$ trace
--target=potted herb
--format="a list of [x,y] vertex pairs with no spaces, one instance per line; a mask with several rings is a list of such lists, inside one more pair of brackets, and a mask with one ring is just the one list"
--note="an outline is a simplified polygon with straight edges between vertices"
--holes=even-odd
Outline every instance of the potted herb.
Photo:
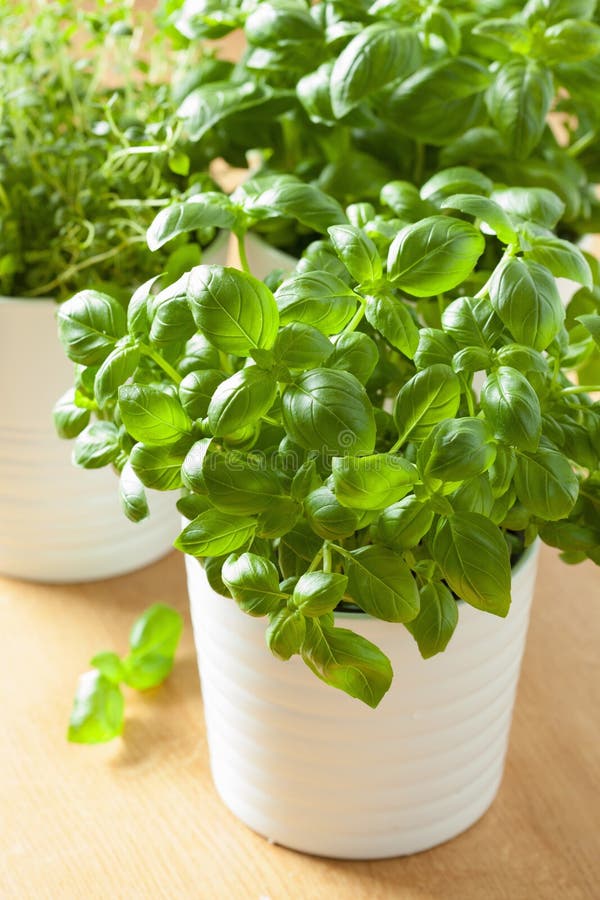
[[[100,364],[107,374],[95,396],[102,422],[118,440],[105,442],[106,462],[127,458],[122,474],[131,508],[144,507],[143,486],[182,493],[176,506],[188,521],[175,544],[186,556],[214,780],[225,802],[245,822],[275,841],[306,851],[343,857],[381,857],[417,851],[449,838],[473,823],[489,806],[500,782],[535,573],[538,538],[561,549],[566,562],[600,561],[600,409],[588,392],[600,388],[570,378],[600,339],[599,313],[571,317],[560,302],[553,271],[559,264],[592,293],[600,278],[579,250],[552,231],[564,212],[562,201],[546,189],[499,190],[480,172],[456,194],[441,177],[412,222],[398,222],[391,201],[379,215],[368,202],[343,207],[317,188],[289,175],[248,182],[229,198],[212,191],[197,200],[206,222],[218,220],[238,237],[243,270],[200,265],[157,294],[148,284],[135,295],[125,319],[113,297],[92,291],[81,292],[59,308],[59,333],[67,355],[87,370]],[[244,235],[256,222],[283,217],[323,235],[309,245],[291,275],[272,272],[264,283],[248,271]],[[179,232],[180,216],[154,224],[150,239],[165,243]],[[545,236],[544,260],[530,235]],[[150,342],[152,360],[139,350]]]
[[[187,180],[190,162],[173,116],[175,106],[163,67],[176,59],[164,44],[152,53],[142,52],[142,36],[129,3],[109,7],[102,3],[83,11],[67,0],[50,4],[6,4],[0,13],[0,325],[2,336],[0,379],[3,385],[0,472],[0,573],[44,580],[78,580],[112,575],[138,567],[167,551],[178,524],[157,496],[155,522],[135,528],[124,521],[108,473],[96,472],[91,482],[71,467],[66,446],[56,439],[49,411],[57,396],[66,392],[54,416],[60,433],[69,436],[86,423],[95,404],[88,396],[88,377],[79,372],[76,390],[80,405],[73,407],[72,367],[66,364],[56,338],[55,305],[83,286],[105,287],[118,297],[124,308],[134,287],[150,275],[157,263],[174,275],[201,260],[199,246],[182,239],[172,252],[160,254],[158,261],[148,255],[144,231],[159,209],[183,192],[204,189],[208,179]],[[103,459],[88,448],[86,464],[97,467]],[[80,503],[83,490],[89,495],[88,505]],[[202,235],[206,244],[215,231]]]

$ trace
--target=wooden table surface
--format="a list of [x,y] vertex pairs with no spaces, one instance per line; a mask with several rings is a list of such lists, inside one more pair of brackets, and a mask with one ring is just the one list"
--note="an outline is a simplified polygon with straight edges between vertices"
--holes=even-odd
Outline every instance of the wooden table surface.
[[175,554],[136,574],[111,581],[69,586],[45,586],[0,579],[0,704],[3,736],[0,745],[0,897],[19,900],[75,898],[201,900],[382,900],[386,898],[462,900],[592,900],[600,897],[599,720],[600,573],[591,564],[575,569],[565,567],[551,550],[544,549],[504,783],[492,810],[472,829],[448,844],[410,858],[366,863],[312,858],[269,844],[237,821],[222,805],[211,783],[195,659],[189,619],[174,673],[163,687],[143,696],[128,692],[126,733],[112,744],[90,747],[67,744],[65,731],[76,681],[92,654],[104,648],[125,652],[128,629],[136,616],[149,602],[166,601],[186,610],[183,558]]

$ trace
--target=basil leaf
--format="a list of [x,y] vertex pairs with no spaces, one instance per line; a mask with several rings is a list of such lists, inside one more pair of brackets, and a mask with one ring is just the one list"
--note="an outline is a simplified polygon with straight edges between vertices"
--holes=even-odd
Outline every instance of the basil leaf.
[[145,611],[141,617],[136,620],[130,636],[130,652],[123,661],[125,669],[125,683],[139,690],[146,690],[163,682],[173,668],[174,658],[183,628],[183,619],[177,611],[163,604],[154,604]]
[[57,317],[59,337],[66,354],[73,362],[88,366],[92,366],[102,362],[112,351],[117,340],[125,335],[127,328],[126,314],[122,306],[110,296],[96,291],[85,290],[78,293],[58,307]]
[[236,223],[236,216],[226,195],[215,192],[207,192],[200,194],[194,195],[181,202],[172,204],[159,212],[147,231],[147,242],[150,250],[155,251],[174,238],[181,234],[209,227],[229,229]]
[[275,360],[291,369],[311,369],[319,366],[330,357],[332,350],[332,344],[322,332],[311,325],[300,322],[292,322],[280,329],[273,350]]
[[513,218],[519,222],[536,224],[549,229],[553,229],[565,212],[565,204],[556,194],[546,188],[538,187],[532,187],[524,188],[514,187],[494,191],[492,198],[498,204]]
[[94,394],[100,408],[104,407],[107,403],[115,399],[118,389],[136,372],[140,358],[140,349],[136,346],[124,346],[115,348],[103,362],[96,373],[94,384]]
[[511,600],[511,571],[508,547],[500,529],[481,514],[461,512],[443,521],[435,536],[433,543],[433,555],[450,587],[458,597],[476,608],[503,617],[508,614]]
[[291,600],[303,615],[311,617],[319,617],[333,611],[344,596],[348,581],[347,576],[337,573],[328,573],[321,571],[316,571],[303,574],[295,586]]
[[367,613],[385,621],[394,622],[407,622],[414,618],[419,610],[419,596],[416,583],[402,556],[383,546],[371,545],[350,552],[349,556],[345,558],[345,568],[348,579],[347,592],[357,605]]
[[127,309],[127,326],[130,334],[134,339],[143,340],[149,335],[150,323],[148,311],[148,302],[155,284],[160,281],[162,275],[157,275],[144,283],[134,292],[129,302]]
[[524,375],[517,370],[507,366],[501,366],[488,376],[481,390],[481,406],[496,437],[522,450],[535,451],[539,444],[542,427],[542,420],[540,402],[535,392]]
[[437,480],[444,482],[460,482],[483,473],[489,469],[495,459],[496,451],[492,436],[485,421],[477,418],[466,417],[457,419],[447,419],[436,425],[428,437],[420,446],[417,461],[419,469],[426,481]]
[[403,443],[410,437],[417,442],[426,438],[435,424],[445,419],[452,419],[459,409],[461,391],[459,380],[450,367],[442,364],[434,364],[417,373],[402,387],[397,396],[394,408],[394,419]]
[[347,629],[326,626],[315,620],[309,620],[305,638],[301,650],[303,660],[313,673],[326,683],[343,691],[351,696],[361,700],[374,709],[378,706],[391,684],[393,673],[389,659],[373,644],[365,638]]
[[554,279],[549,271],[537,263],[512,257],[500,263],[495,270],[489,282],[489,294],[492,305],[496,313],[509,330],[516,341],[539,351],[546,349],[559,332],[566,316]]
[[352,225],[340,225],[329,227],[328,232],[332,243],[338,256],[353,277],[358,282],[374,281],[380,278],[382,274],[382,264],[375,245],[367,235],[360,229]]
[[244,29],[248,42],[257,46],[277,49],[284,42],[313,42],[320,39],[320,30],[318,25],[303,6],[290,3],[281,4],[277,3],[262,2],[247,18]]
[[593,280],[591,268],[579,248],[567,241],[553,236],[533,237],[528,236],[530,247],[525,253],[525,257],[544,266],[556,277],[564,277],[580,283],[591,290],[593,286]]
[[68,740],[72,742],[91,744],[108,741],[122,733],[124,716],[124,700],[120,688],[99,671],[95,669],[82,675],[79,679],[68,731]]
[[81,468],[94,469],[103,467],[114,461],[120,452],[118,430],[112,422],[96,421],[86,427],[76,438],[73,454],[73,463]]
[[252,616],[261,617],[269,614],[275,611],[280,607],[285,596],[280,589],[278,573],[273,563],[254,553],[247,552],[239,555],[235,554],[230,555],[224,562],[221,572],[223,582],[242,611]]
[[600,28],[592,22],[578,21],[570,17],[566,20],[550,26],[544,33],[542,41],[542,51],[544,62],[550,65],[584,62],[592,59],[600,53]]
[[304,502],[304,510],[307,522],[314,532],[326,540],[334,540],[350,536],[356,531],[358,524],[358,515],[356,511],[343,506],[332,492],[326,487],[320,487],[308,494]]
[[424,369],[435,364],[449,365],[458,348],[453,339],[442,330],[434,328],[421,328],[419,332],[419,343],[414,355],[414,362],[418,369]]
[[401,457],[389,454],[376,454],[363,457],[335,457],[332,462],[332,475],[335,495],[341,504],[355,509],[372,510],[381,509],[405,496],[418,479],[418,472],[413,465]]
[[392,181],[385,184],[380,191],[380,200],[382,205],[390,207],[397,217],[407,222],[415,222],[433,213],[435,209],[431,204],[422,200],[420,193],[416,186],[410,182],[402,181]]
[[371,453],[374,448],[376,434],[373,410],[366,393],[359,381],[349,373],[340,371],[317,368],[301,375],[293,385],[286,386],[282,396],[282,409],[284,426],[292,440],[306,449],[323,450],[335,454],[343,452],[355,455]]
[[396,551],[403,551],[417,546],[421,540],[429,531],[433,522],[434,515],[429,507],[413,495],[411,495],[388,507],[382,511],[375,525],[375,534],[378,542]]
[[306,620],[300,612],[285,608],[270,615],[270,621],[266,634],[267,644],[272,653],[280,659],[287,660],[292,656],[300,652],[306,633]]
[[194,336],[196,329],[195,323],[187,301],[187,293],[190,274],[186,272],[175,282],[164,289],[157,295],[148,300],[148,313],[151,323],[149,336],[152,343],[159,346],[179,342],[186,341]]
[[540,66],[537,62],[521,58],[513,58],[500,67],[493,82],[487,93],[487,104],[490,115],[495,126],[508,142],[510,148],[517,160],[526,159],[538,144],[544,130],[554,95],[554,86],[551,72]]
[[183,408],[189,417],[194,420],[203,418],[207,414],[210,402],[215,391],[225,379],[225,375],[218,370],[210,368],[202,370],[189,372],[182,380],[179,386],[179,398]]
[[415,140],[439,145],[459,136],[479,121],[481,113],[481,94],[490,83],[491,77],[487,69],[474,60],[464,57],[458,57],[422,67],[414,74],[400,83],[385,101],[386,117],[392,120],[399,130]]
[[90,661],[90,665],[99,670],[101,674],[114,684],[118,685],[125,679],[125,668],[121,660],[117,654],[113,652],[101,652],[93,657]]
[[464,221],[444,216],[431,216],[417,223],[406,226],[393,241],[388,254],[388,275],[397,287],[414,296],[425,297],[440,294],[457,286],[469,276],[485,247],[484,238],[478,230]]
[[143,485],[141,481],[133,469],[129,459],[122,468],[119,484],[119,491],[122,509],[128,519],[133,522],[138,522],[149,516],[149,509]]
[[90,420],[90,410],[82,408],[76,405],[75,400],[75,392],[74,388],[69,388],[56,403],[53,410],[53,421],[55,429],[59,437],[63,439],[71,439],[77,436],[88,424]]
[[123,423],[132,437],[151,446],[161,446],[171,444],[191,432],[191,422],[181,405],[179,400],[164,392],[159,388],[149,385],[132,384],[120,387],[118,394],[119,407]]
[[418,345],[419,337],[419,331],[407,306],[400,300],[392,296],[382,294],[378,296],[371,296],[367,297],[365,316],[368,322],[393,346],[409,358],[413,357]]
[[478,347],[492,349],[504,331],[503,324],[495,313],[488,299],[484,297],[478,298],[460,297],[448,305],[442,315],[442,323],[445,333],[451,337],[460,347]]
[[517,497],[532,514],[546,521],[552,521],[564,518],[569,514],[577,499],[579,492],[579,481],[567,459],[563,454],[551,449],[540,447],[535,454],[519,454],[514,480]]
[[331,369],[346,371],[354,375],[362,384],[366,384],[376,367],[379,360],[379,351],[374,341],[362,332],[350,332],[340,335],[334,339],[334,350],[325,362],[326,368]]
[[589,333],[598,347],[600,347],[600,315],[586,314],[588,315],[582,315],[577,317],[577,321],[581,323]]
[[284,496],[278,496],[273,499],[269,505],[258,517],[257,533],[258,537],[270,540],[283,537],[295,526],[302,512],[301,504],[297,500]]
[[272,406],[277,393],[277,384],[273,376],[257,366],[249,366],[239,371],[221,383],[215,391],[209,405],[208,412],[209,425],[214,436],[222,436],[258,422]]
[[395,27],[387,23],[376,23],[366,27],[347,44],[335,61],[331,77],[331,97],[333,112],[337,118],[342,118],[369,95],[417,67],[420,57],[420,46],[417,36],[411,29]]
[[243,455],[231,452],[212,452],[205,455],[202,464],[202,476],[210,500],[217,509],[239,515],[249,515],[267,510],[282,493],[279,481],[274,471],[246,461]]
[[[295,219],[308,228],[323,234],[327,234],[327,230],[331,225],[347,223],[347,219],[340,205],[332,198],[316,187],[291,177],[278,177],[264,182],[264,190],[259,190],[262,183],[260,177],[252,180],[257,189],[248,199],[244,205],[245,210],[248,214],[262,218],[271,218],[279,216]],[[249,184],[244,189],[249,190]]]
[[420,591],[420,609],[416,618],[406,624],[406,627],[415,639],[422,657],[426,660],[445,650],[453,634],[458,623],[458,608],[455,598],[444,584],[436,582],[424,585]]
[[232,268],[217,266],[198,266],[190,273],[188,285],[188,299],[196,324],[206,338],[221,351],[247,357],[252,350],[258,348],[269,349],[273,346],[277,333],[279,321],[277,306],[271,292],[262,282],[250,275]]
[[133,448],[130,455],[130,463],[135,473],[145,487],[160,491],[173,490],[182,487],[181,469],[189,449],[189,440],[185,439],[174,444],[163,446],[148,446],[138,442]]
[[177,115],[185,124],[187,133],[192,141],[198,142],[215,126],[232,117],[250,113],[253,117],[277,115],[285,111],[289,103],[291,93],[256,84],[246,79],[245,83],[237,84],[224,81],[205,84],[188,94],[177,110]]
[[293,275],[276,290],[275,297],[282,325],[298,322],[309,324],[317,328],[326,335],[338,333],[348,324],[355,312],[358,300],[357,294],[336,276],[324,271],[312,271]]
[[503,243],[508,244],[516,242],[518,237],[508,217],[500,205],[490,198],[468,193],[457,193],[445,198],[441,204],[441,209],[454,209],[475,217],[485,223],[498,237]]
[[175,548],[196,557],[217,556],[222,556],[230,553],[250,542],[254,535],[257,527],[255,518],[235,516],[215,510],[207,510],[199,515],[185,527],[174,543]]
[[466,166],[457,166],[438,171],[422,185],[420,192],[421,198],[434,204],[439,204],[447,197],[465,192],[477,195],[490,195],[494,186],[491,180],[476,169]]

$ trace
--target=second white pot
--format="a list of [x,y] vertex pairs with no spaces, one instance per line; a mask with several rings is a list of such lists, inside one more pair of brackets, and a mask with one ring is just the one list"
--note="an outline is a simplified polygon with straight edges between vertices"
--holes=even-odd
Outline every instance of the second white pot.
[[393,686],[375,711],[319,681],[296,656],[286,664],[272,657],[265,644],[265,620],[251,618],[210,588],[198,560],[186,558],[192,616],[198,653],[211,766],[216,787],[226,805],[247,825],[276,843],[313,854],[352,859],[382,858],[418,852],[450,839],[472,825],[490,806],[502,777],[517,682],[527,630],[537,562],[537,546],[530,549],[513,572],[513,603],[507,619],[500,619],[461,603],[458,628],[446,652],[425,662],[404,627],[361,615],[338,615],[335,623],[359,632],[380,647],[391,659],[394,675]]

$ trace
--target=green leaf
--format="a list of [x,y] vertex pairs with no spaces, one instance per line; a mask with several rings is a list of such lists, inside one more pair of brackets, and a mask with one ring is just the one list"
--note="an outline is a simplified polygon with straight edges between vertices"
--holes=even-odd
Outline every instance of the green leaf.
[[152,343],[159,346],[186,341],[194,336],[196,329],[194,319],[187,301],[187,295],[189,280],[189,273],[185,272],[179,279],[149,299],[147,305],[149,318],[151,322],[149,337]]
[[111,352],[117,340],[125,335],[127,328],[126,314],[122,306],[110,296],[93,290],[87,290],[79,292],[59,306],[57,314],[59,337],[67,356],[74,362],[89,366],[100,364]]
[[372,510],[381,509],[399,500],[407,494],[418,479],[418,473],[415,466],[399,456],[388,454],[377,454],[363,457],[335,457],[332,462],[332,474],[335,495],[341,504],[355,509]]
[[124,710],[124,701],[121,689],[99,671],[99,670],[95,669],[83,674],[79,679],[68,731],[68,740],[72,742],[90,744],[106,742],[121,734],[123,728]]
[[425,660],[445,650],[452,635],[458,623],[458,606],[454,597],[445,585],[439,582],[432,582],[423,586],[420,591],[420,610],[416,618],[405,625],[416,641],[421,655]]
[[280,589],[278,572],[274,564],[255,553],[246,552],[239,555],[233,554],[226,559],[222,567],[221,576],[225,585],[240,608],[247,614],[257,617],[268,615],[278,610],[282,603],[285,595]]
[[252,350],[257,348],[270,349],[274,344],[279,323],[279,317],[276,303],[271,291],[260,281],[252,276],[236,269],[217,266],[199,266],[191,271],[188,284],[188,298],[196,324],[206,338],[220,350],[240,356],[248,356]]
[[177,111],[177,115],[185,124],[187,133],[192,141],[198,142],[214,127],[229,118],[249,114],[253,117],[276,115],[284,111],[289,104],[290,96],[288,92],[276,90],[247,80],[240,84],[223,81],[206,84],[189,93]]
[[417,546],[421,540],[429,531],[433,522],[434,514],[428,506],[413,495],[411,495],[384,509],[377,520],[375,527],[375,535],[378,542],[396,551],[403,551]]
[[202,464],[202,476],[209,497],[213,505],[221,511],[239,515],[249,515],[266,511],[280,497],[282,492],[279,480],[274,471],[263,467],[258,463],[249,463],[242,454],[230,452],[210,452],[204,456]]
[[77,436],[88,424],[90,420],[90,410],[81,408],[74,403],[75,397],[75,392],[74,388],[69,388],[56,403],[53,410],[53,421],[55,429],[59,437],[63,439],[71,439]]
[[189,438],[174,444],[156,447],[138,443],[133,448],[130,455],[130,463],[135,473],[145,487],[157,490],[175,490],[182,487],[181,469],[190,446]]
[[426,438],[435,424],[445,419],[453,419],[459,407],[461,391],[459,379],[448,365],[434,364],[417,373],[402,387],[397,396],[394,408],[394,419],[403,443],[411,436],[411,440],[420,441]]
[[566,21],[560,22],[549,27],[543,35],[542,52],[544,62],[551,66],[566,63],[575,63],[588,61],[600,54],[600,27],[592,22],[588,21],[578,21],[569,17]]
[[457,193],[445,198],[441,204],[441,208],[458,210],[484,222],[498,237],[504,244],[516,243],[517,235],[508,217],[500,205],[490,198],[468,193]]
[[470,275],[485,247],[485,242],[481,233],[470,224],[460,220],[444,216],[431,216],[417,223],[406,226],[393,241],[388,254],[388,275],[397,287],[414,296],[425,297],[436,295],[455,288]]
[[275,361],[291,369],[298,369],[303,370],[317,367],[330,357],[332,350],[332,344],[322,332],[311,325],[300,322],[292,322],[280,329],[273,350]]
[[326,626],[315,620],[309,620],[305,639],[301,649],[303,660],[315,675],[328,684],[341,690],[374,708],[378,706],[391,684],[393,673],[389,659],[373,644],[363,637],[347,629]]
[[318,617],[334,611],[338,604],[342,599],[345,593],[348,581],[347,576],[337,573],[328,573],[321,571],[314,571],[302,575],[293,590],[292,601],[303,615],[311,617]]
[[116,426],[112,422],[98,421],[87,426],[76,438],[73,453],[73,463],[81,468],[94,469],[103,467],[115,460],[119,452],[119,438]]
[[393,346],[410,359],[412,359],[417,349],[419,338],[419,330],[406,304],[401,300],[395,297],[382,294],[378,296],[367,296],[365,315],[368,322]]
[[283,537],[295,526],[302,512],[301,504],[297,500],[284,496],[279,496],[274,498],[267,508],[259,515],[258,520],[257,533],[258,537],[270,540]]
[[291,439],[302,447],[337,454],[341,452],[355,455],[372,453],[376,435],[373,410],[366,393],[359,381],[347,372],[317,368],[301,375],[293,385],[286,386],[282,396],[282,409],[284,425]]
[[479,22],[473,29],[473,34],[491,39],[493,49],[496,41],[515,53],[525,55],[529,53],[532,41],[532,33],[521,23],[514,19],[492,18]]
[[391,119],[399,130],[415,140],[439,145],[461,135],[479,121],[481,113],[481,95],[492,79],[488,69],[472,59],[457,57],[421,67],[416,73],[400,83],[385,101],[386,118]]
[[500,529],[481,514],[458,513],[443,521],[435,536],[433,544],[433,555],[450,587],[458,597],[476,608],[503,617],[508,614],[511,600],[511,577],[510,558],[507,544]]
[[299,322],[314,326],[326,335],[338,333],[348,324],[355,312],[359,298],[355,292],[336,276],[324,271],[311,271],[293,275],[276,290],[275,297],[282,325]]
[[591,268],[579,248],[567,241],[553,236],[532,237],[528,235],[528,240],[530,247],[525,253],[525,257],[544,266],[556,277],[564,277],[580,283],[591,290],[593,286],[593,280]]
[[208,412],[209,425],[214,436],[222,436],[258,422],[270,409],[277,394],[277,383],[272,375],[257,366],[249,366],[240,370],[220,384],[215,391],[209,405]]
[[270,621],[266,634],[267,645],[273,654],[280,659],[287,660],[293,655],[300,652],[306,633],[306,621],[301,612],[285,608],[270,615]]
[[201,419],[206,416],[213,395],[221,383],[225,380],[225,376],[221,371],[212,368],[188,372],[182,380],[179,386],[179,398],[183,408],[189,417],[193,420]]
[[135,472],[131,464],[131,460],[127,460],[121,472],[119,484],[119,491],[122,509],[128,519],[133,522],[138,522],[148,517],[149,513],[149,509],[146,496],[142,482]]
[[502,207],[502,209],[518,222],[531,223],[550,229],[554,228],[565,212],[565,204],[556,194],[546,188],[538,187],[531,187],[525,188],[513,187],[494,191],[492,199]]
[[344,555],[346,572],[348,579],[347,592],[357,605],[367,613],[377,618],[391,622],[407,622],[416,617],[419,610],[419,596],[416,583],[408,567],[401,556],[387,547],[372,545],[353,550],[348,556]]
[[416,68],[420,58],[420,47],[416,33],[408,28],[390,27],[390,23],[374,23],[361,30],[342,51],[335,61],[331,77],[331,97],[333,112],[337,118],[342,118],[369,95]]
[[[305,183],[294,177],[279,177],[266,179],[256,178],[244,186],[248,198],[244,205],[245,212],[258,218],[271,218],[279,216],[294,219],[310,229],[326,235],[329,226],[347,223],[347,218],[338,202],[313,185]],[[259,189],[264,183],[264,189]]]
[[503,324],[495,313],[488,299],[484,297],[476,298],[460,297],[448,305],[442,315],[442,323],[445,333],[451,337],[461,347],[479,347],[489,349],[493,348],[504,331]]
[[543,520],[552,521],[564,518],[569,514],[577,499],[579,492],[579,482],[568,460],[563,454],[551,449],[541,447],[535,454],[519,454],[514,480],[517,497],[532,514]]
[[175,548],[196,557],[217,556],[226,555],[238,549],[252,540],[256,530],[256,519],[245,516],[240,517],[214,510],[207,510],[199,515],[185,527],[174,543]]
[[360,283],[374,281],[380,278],[382,273],[382,264],[375,245],[367,235],[360,229],[352,225],[340,225],[329,227],[328,232],[332,243],[338,256],[355,280]]
[[535,451],[539,444],[542,427],[541,409],[539,399],[525,376],[512,367],[502,366],[488,376],[481,390],[481,407],[496,437],[520,450]]
[[414,356],[414,362],[418,369],[424,369],[435,364],[450,365],[458,348],[453,339],[442,330],[434,328],[421,328],[419,332],[419,344]]
[[130,635],[130,652],[123,661],[125,669],[125,680],[127,684],[139,690],[145,690],[162,683],[172,670],[176,651],[183,628],[183,619],[177,611],[163,604],[153,604],[135,622]]
[[492,466],[496,453],[495,445],[487,423],[479,418],[466,417],[457,419],[447,419],[437,424],[419,449],[417,462],[425,481],[460,482],[483,473]]
[[512,257],[501,262],[492,275],[488,286],[491,303],[496,313],[509,330],[516,341],[539,351],[546,349],[559,332],[564,321],[565,313],[554,279],[547,269],[537,263]]
[[304,511],[307,522],[313,531],[325,540],[335,540],[350,536],[356,531],[358,524],[358,516],[357,511],[344,507],[327,487],[320,487],[308,494],[304,502]]
[[379,353],[376,343],[367,335],[361,332],[350,332],[340,335],[334,339],[335,345],[332,353],[326,360],[326,368],[346,371],[354,375],[362,384],[366,384],[376,367],[379,360]]
[[486,176],[476,169],[466,166],[458,166],[438,171],[422,185],[420,192],[421,199],[437,205],[441,204],[444,199],[452,195],[467,193],[471,195],[490,195],[493,189],[493,182]]
[[125,679],[125,668],[121,660],[117,654],[113,652],[101,652],[93,657],[90,662],[92,666],[100,671],[102,675],[114,684],[118,685]]
[[200,194],[193,195],[182,202],[172,204],[160,211],[147,231],[147,242],[150,250],[155,251],[180,234],[210,227],[229,229],[235,224],[237,219],[226,195],[215,192],[207,192]]
[[191,432],[191,422],[178,400],[157,387],[150,385],[132,384],[120,387],[118,394],[119,408],[124,425],[133,438],[151,446],[162,446],[171,444]]
[[510,148],[515,157],[520,160],[527,158],[539,143],[544,130],[554,95],[554,86],[552,74],[534,61],[523,58],[514,58],[500,66],[493,83],[487,92],[487,104],[490,115],[495,126],[508,142]]
[[116,397],[118,389],[134,374],[138,366],[140,358],[140,349],[136,346],[117,346],[102,363],[96,375],[94,383],[94,395],[101,408]]
[[583,325],[592,337],[597,346],[600,347],[600,315],[586,314],[588,315],[582,315],[577,317],[577,321]]
[[143,340],[148,336],[150,328],[150,323],[148,311],[148,303],[155,285],[164,276],[158,275],[148,280],[137,289],[133,294],[129,302],[127,309],[127,325],[130,335],[135,339]]
[[596,10],[597,0],[529,0],[522,12],[523,18],[531,24],[541,19],[545,23],[552,24],[567,19],[592,19]]
[[320,40],[320,30],[318,25],[305,8],[301,5],[292,3],[262,2],[257,8],[253,10],[246,20],[244,28],[246,38],[251,45],[262,47],[278,49],[282,43],[295,42],[314,42]]
[[397,180],[386,183],[380,191],[380,200],[382,205],[390,207],[396,216],[407,222],[415,222],[433,213],[435,209],[432,205],[422,200],[418,189],[413,183]]

